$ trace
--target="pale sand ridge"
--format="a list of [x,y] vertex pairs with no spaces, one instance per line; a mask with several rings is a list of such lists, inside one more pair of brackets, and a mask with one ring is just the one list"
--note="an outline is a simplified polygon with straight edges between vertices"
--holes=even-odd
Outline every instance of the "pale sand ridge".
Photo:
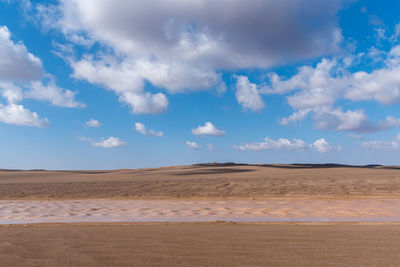
[[180,222],[213,221],[293,221],[316,222],[359,222],[363,221],[376,222],[400,222],[400,199],[359,199],[337,200],[307,200],[295,199],[279,200],[275,199],[267,200],[218,200],[214,201],[206,200],[193,201],[185,200],[66,200],[42,201],[0,201],[0,224],[29,223],[72,222]]

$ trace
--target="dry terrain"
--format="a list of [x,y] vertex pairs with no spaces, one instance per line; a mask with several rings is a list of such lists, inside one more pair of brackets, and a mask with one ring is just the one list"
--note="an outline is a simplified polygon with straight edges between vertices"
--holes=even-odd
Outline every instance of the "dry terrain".
[[[359,167],[334,165],[247,165],[225,164],[200,164],[152,169],[93,171],[0,170],[0,221],[7,223],[24,222],[50,222],[56,218],[67,222],[92,221],[96,223],[57,223],[0,225],[0,266],[7,266],[349,266],[400,266],[400,167],[370,166]],[[343,221],[352,217],[352,223],[231,223],[227,222],[157,223],[97,223],[107,221],[122,221],[128,218],[162,221],[169,216],[175,218],[215,218],[219,213],[230,218],[253,218],[270,217],[282,219],[309,218],[313,221],[322,218]],[[387,223],[370,223],[384,218]]]
[[276,224],[242,224],[220,223],[191,223],[187,224],[103,225],[79,225],[74,224],[52,225],[0,226],[0,252],[1,266],[201,266],[400,266],[400,225],[358,225],[338,224],[316,225]]
[[206,198],[260,198],[327,197],[341,198],[354,197],[400,197],[400,168],[394,167],[382,167],[378,166],[356,167],[329,165],[245,165],[223,164],[201,164],[195,165],[149,169],[98,171],[47,171],[37,170],[29,171],[7,170],[0,170],[0,199],[107,199],[111,198],[128,199]]

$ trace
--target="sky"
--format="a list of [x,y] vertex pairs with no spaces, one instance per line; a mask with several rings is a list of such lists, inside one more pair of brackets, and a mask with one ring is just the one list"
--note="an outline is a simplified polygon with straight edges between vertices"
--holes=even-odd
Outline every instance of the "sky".
[[400,1],[357,0],[221,0],[150,0],[144,1],[106,0],[56,0],[52,1],[0,0],[0,168],[27,169],[98,169],[139,168],[211,162],[264,163],[306,163],[377,164],[395,165],[400,163]]

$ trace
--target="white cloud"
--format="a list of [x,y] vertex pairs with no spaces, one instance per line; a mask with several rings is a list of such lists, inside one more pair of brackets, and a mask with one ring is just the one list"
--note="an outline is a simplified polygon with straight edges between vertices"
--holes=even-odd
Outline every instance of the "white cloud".
[[234,148],[242,151],[249,150],[255,151],[264,150],[285,150],[292,151],[296,150],[303,151],[309,149],[314,149],[320,153],[326,153],[334,150],[341,151],[341,146],[332,146],[323,138],[317,140],[311,144],[307,144],[303,140],[299,139],[294,139],[290,140],[285,138],[280,138],[276,140],[271,139],[267,136],[263,142],[256,142],[243,144],[238,146],[234,144]]
[[371,122],[363,110],[348,110],[344,111],[339,107],[333,107],[337,100],[344,99],[355,101],[369,101],[374,100],[386,105],[400,102],[400,45],[392,47],[388,52],[381,51],[370,53],[352,56],[356,58],[366,57],[362,60],[371,60],[377,64],[374,60],[378,57],[384,57],[379,62],[379,67],[369,72],[357,71],[352,73],[349,69],[355,66],[348,62],[349,57],[339,59],[322,59],[315,67],[307,66],[298,67],[298,73],[288,78],[283,78],[274,73],[270,73],[266,84],[260,85],[262,94],[287,94],[287,102],[294,110],[293,114],[278,121],[285,126],[291,122],[303,120],[311,114],[316,128],[324,130],[363,132],[371,132],[389,129],[391,127],[400,125],[400,120],[389,117],[384,121]]
[[95,141],[92,139],[84,137],[79,137],[78,139],[82,141],[87,141],[91,143],[93,147],[109,148],[111,148],[125,146],[128,144],[126,142],[116,137],[109,137],[105,139],[103,139],[99,141]]
[[377,140],[364,142],[360,145],[365,148],[377,150],[399,150],[400,148],[400,134],[399,134],[391,141],[385,141]]
[[9,124],[40,127],[41,128],[48,127],[50,124],[47,118],[40,118],[36,112],[32,112],[25,108],[21,105],[10,103],[8,105],[4,105],[0,103],[0,122]]
[[276,140],[271,139],[267,136],[264,141],[265,142],[260,142],[248,143],[243,145],[237,146],[233,146],[237,149],[242,150],[297,150],[305,150],[307,147],[307,145],[303,140],[297,139],[290,140],[285,138],[280,138]]
[[159,87],[163,88],[172,93],[182,92],[190,90],[205,90],[211,88],[215,88],[220,91],[226,87],[220,76],[213,72],[176,64],[172,66],[154,62],[148,62],[144,60],[125,59],[122,63],[108,57],[98,60],[94,60],[90,57],[75,61],[70,61],[72,67],[74,71],[73,76],[78,79],[85,79],[92,83],[98,84],[108,89],[113,91],[119,96],[119,100],[129,105],[132,109],[133,113],[158,114],[162,113],[167,109],[169,102],[165,95],[161,93],[152,94],[144,91],[144,79]]
[[169,102],[165,95],[162,93],[151,94],[150,92],[136,94],[136,93],[127,92],[123,93],[119,96],[120,101],[127,103],[131,106],[133,113],[156,114],[161,114],[168,108]]
[[200,147],[196,142],[186,141],[186,145],[191,149],[200,149]]
[[53,105],[65,107],[83,107],[84,105],[75,100],[75,92],[68,90],[64,90],[57,86],[52,78],[47,84],[43,84],[41,80],[46,76],[43,70],[41,60],[29,52],[22,42],[14,42],[11,38],[11,34],[7,27],[0,25],[0,95],[7,101],[7,105],[1,104],[0,108],[1,116],[0,121],[8,124],[23,125],[39,127],[46,127],[50,124],[47,118],[40,118],[38,114],[30,111],[20,104],[25,98],[32,98],[42,100],[50,101]]
[[315,127],[320,130],[348,131],[358,132],[361,133],[368,132],[372,132],[381,130],[380,126],[370,121],[366,115],[363,110],[354,110],[342,111],[341,108],[322,107],[314,109],[313,119]]
[[96,147],[109,148],[124,146],[126,145],[126,142],[123,141],[116,137],[110,137],[106,139],[98,142],[93,142],[92,145]]
[[239,104],[243,106],[244,109],[249,109],[253,111],[261,111],[264,107],[264,102],[263,102],[258,90],[256,84],[250,83],[247,77],[245,76],[239,76],[237,77],[236,90],[236,98]]
[[211,88],[214,88],[221,84],[225,85],[221,79],[220,75],[212,71],[204,69],[200,69],[193,66],[189,66],[181,65],[176,63],[171,65],[153,62],[144,61],[136,61],[135,72],[145,79],[149,81],[157,87],[164,88],[170,92],[175,93],[189,91],[207,90]]
[[17,86],[12,83],[0,83],[0,92],[2,97],[6,99],[8,103],[17,103],[23,100],[23,93],[21,88]]
[[341,151],[342,149],[342,147],[341,146],[337,146],[335,147],[330,145],[325,139],[326,138],[321,138],[317,140],[312,144],[312,148],[313,148],[319,152],[321,153],[325,153],[329,152],[333,150]]
[[46,101],[49,101],[52,105],[56,106],[73,108],[78,107],[86,107],[83,103],[76,101],[75,96],[76,92],[69,90],[65,90],[57,86],[54,82],[55,81],[51,81],[46,85],[40,82],[33,82],[29,84],[30,89],[24,93],[24,97],[29,98]]
[[135,123],[135,127],[136,131],[137,131],[142,134],[145,135],[147,135],[147,130],[145,125],[141,123]]
[[397,103],[400,98],[400,65],[396,65],[381,69],[376,70],[370,73],[362,71],[357,72],[353,74],[351,78],[350,83],[347,87],[348,90],[344,93],[344,97],[351,100],[356,101],[375,100],[381,103],[386,104],[390,104]]
[[147,135],[148,135],[156,137],[161,137],[163,136],[163,132],[161,131],[155,131],[151,129],[149,129]]
[[302,66],[298,68],[298,73],[295,75],[287,79],[284,79],[275,73],[270,73],[268,74],[270,85],[263,88],[262,92],[267,93],[278,93],[282,94],[291,92],[295,90],[308,91],[319,89],[328,89],[333,87],[336,88],[337,81],[339,80],[331,76],[336,73],[340,73],[341,69],[338,69],[338,64],[337,60],[331,60],[324,58],[314,68],[310,66]]
[[134,113],[157,114],[163,113],[167,109],[169,102],[165,95],[161,93],[152,94],[148,92],[143,92],[144,83],[143,79],[139,74],[135,72],[135,67],[128,63],[116,63],[112,61],[100,60],[95,61],[90,58],[86,58],[78,61],[71,61],[71,66],[74,71],[73,76],[78,79],[85,79],[92,83],[99,84],[106,88],[115,92],[119,96],[119,100],[129,105]]
[[[73,70],[73,76],[102,86],[113,91],[119,96],[119,100],[129,105],[134,113],[158,114],[164,112],[168,106],[168,101],[165,95],[161,93],[151,94],[145,90],[145,82],[172,93],[214,89],[219,93],[225,91],[226,86],[221,77],[221,70],[231,70],[249,68],[264,68],[304,58],[310,58],[337,51],[342,40],[341,32],[338,26],[336,15],[346,0],[337,1],[299,0],[266,1],[258,0],[245,3],[239,0],[230,0],[228,4],[211,0],[189,1],[172,0],[166,2],[161,0],[135,1],[80,0],[70,1],[62,0],[56,5],[47,5],[39,4],[35,6],[36,14],[44,28],[60,30],[71,44],[87,50],[82,57],[73,58],[69,51],[67,59]],[[263,106],[253,90],[249,91],[250,95],[243,89],[237,94],[244,106],[253,110],[260,110]],[[91,49],[94,42],[100,45],[94,56]],[[307,7],[313,5],[312,11]],[[64,53],[62,49],[56,53]]]
[[395,127],[400,126],[400,118],[396,118],[392,116],[388,116],[387,118],[386,116],[386,120],[380,123],[380,128],[381,126],[382,130],[388,129],[392,127]]
[[28,51],[22,42],[18,43],[14,43],[11,39],[11,34],[7,27],[0,25],[0,81],[9,82],[23,82],[40,79],[44,73],[42,68],[42,64],[41,60],[30,53]]
[[288,97],[287,100],[290,106],[297,110],[307,110],[307,109],[319,107],[324,106],[329,106],[333,104],[335,100],[335,98],[329,91],[322,89],[312,89],[314,90],[300,92]]
[[226,131],[217,129],[211,122],[207,122],[202,126],[198,126],[197,128],[193,129],[192,130],[192,134],[197,135],[205,135],[220,136],[220,137],[225,135],[225,132]]
[[89,119],[89,120],[85,122],[85,125],[88,127],[92,127],[96,128],[101,126],[101,123],[99,121],[92,118]]
[[136,124],[135,122],[135,127],[136,131],[137,131],[142,134],[145,135],[157,137],[161,137],[163,136],[163,132],[161,131],[155,131],[151,129],[147,130],[146,126],[144,124],[137,122]]
[[[141,58],[145,58],[152,54],[160,61],[167,62],[175,60],[192,63],[191,65],[211,65],[215,68],[233,68],[266,67],[290,56],[297,58],[312,57],[337,50],[341,37],[337,24],[336,13],[345,1],[326,1],[322,3],[317,0],[312,1],[298,0],[267,1],[257,0],[245,4],[239,0],[231,0],[228,4],[207,0],[182,2],[177,0],[167,2],[160,0],[152,0],[144,2],[117,0],[111,3],[105,0],[77,0],[72,2],[63,0],[58,6],[50,6],[46,9],[43,5],[40,5],[42,12],[46,12],[48,26],[58,28],[68,37],[80,35],[78,39],[87,38],[106,43],[117,51],[137,55]],[[255,30],[253,23],[243,23],[243,21],[256,21],[258,26]],[[312,11],[307,7],[314,6]],[[274,27],[264,27],[272,24]]]
[[323,138],[322,138],[315,141],[312,146],[319,152],[321,153],[325,153],[330,151],[331,149],[331,147],[327,141]]
[[312,110],[310,109],[303,109],[305,110],[300,110],[295,112],[288,117],[284,118],[283,118],[277,121],[282,125],[286,125],[292,122],[300,121],[305,119]]
[[340,108],[333,108],[329,106],[323,106],[312,109],[306,109],[295,112],[290,116],[279,120],[280,124],[284,125],[304,119],[311,113],[314,121],[314,127],[320,130],[349,131],[360,133],[368,133],[390,129],[390,128],[400,126],[400,119],[392,116],[389,116],[383,121],[374,122],[370,120],[363,110],[350,110],[344,111]]

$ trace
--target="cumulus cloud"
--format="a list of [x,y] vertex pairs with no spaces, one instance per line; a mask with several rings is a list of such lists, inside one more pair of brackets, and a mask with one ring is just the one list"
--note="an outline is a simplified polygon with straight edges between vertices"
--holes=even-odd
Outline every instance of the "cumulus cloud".
[[285,138],[280,138],[276,140],[271,139],[267,136],[264,141],[265,142],[260,142],[248,143],[243,145],[237,146],[233,146],[237,149],[242,150],[256,150],[254,151],[261,150],[305,150],[307,147],[307,145],[303,140],[297,139],[290,140]]
[[75,92],[68,90],[64,90],[57,86],[51,77],[46,84],[42,82],[42,78],[50,76],[43,71],[41,60],[29,52],[22,42],[14,42],[11,38],[11,34],[7,27],[0,25],[0,94],[6,100],[7,104],[1,104],[1,122],[10,124],[40,127],[46,127],[50,124],[47,118],[42,118],[36,113],[30,111],[23,106],[19,102],[26,98],[49,101],[52,105],[66,107],[82,107],[85,105],[75,100]]
[[[274,73],[268,74],[267,82],[258,86],[262,94],[286,94],[288,103],[294,110],[293,114],[286,118],[282,118],[278,121],[284,125],[297,121],[303,120],[311,114],[317,129],[338,131],[371,132],[389,129],[391,127],[399,125],[398,119],[390,117],[383,121],[371,122],[363,110],[348,110],[344,111],[339,107],[334,107],[336,101],[343,99],[354,101],[369,101],[374,100],[385,105],[393,104],[400,102],[400,45],[395,45],[388,52],[380,51],[378,57],[383,57],[378,68],[368,72],[360,70],[352,73],[350,69],[354,67],[349,57],[333,59],[323,58],[315,67],[309,66],[300,66],[296,74],[288,78],[284,78]],[[362,60],[373,60],[377,53],[368,53],[356,57],[367,57]]]
[[192,134],[197,135],[208,135],[217,136],[221,137],[225,135],[225,132],[226,131],[217,129],[211,122],[207,122],[202,126],[198,126],[197,128],[193,129],[192,130]]
[[144,93],[138,93],[124,92],[119,97],[120,101],[127,103],[131,106],[133,113],[156,114],[160,114],[164,112],[167,108],[169,104],[167,97],[162,93],[152,94],[148,92]]
[[244,109],[249,109],[253,111],[259,111],[263,109],[264,107],[264,102],[263,102],[258,90],[256,84],[250,83],[247,77],[245,76],[239,76],[237,77],[236,90],[236,98],[239,104],[243,106]]
[[[255,0],[245,4],[238,0],[231,0],[228,4],[207,0],[182,2],[177,0],[168,1],[154,0],[143,2],[129,2],[118,0],[111,3],[105,0],[78,0],[76,1],[61,1],[58,6],[41,7],[43,12],[47,12],[47,17],[54,15],[48,27],[57,27],[68,37],[80,34],[82,38],[87,38],[106,43],[120,52],[138,54],[143,58],[151,54],[165,62],[177,58],[181,61],[207,65],[211,64],[216,68],[233,68],[268,67],[278,60],[286,59],[290,56],[298,58],[312,57],[337,50],[341,35],[338,28],[336,14],[344,1],[307,1],[297,0],[269,1]],[[274,27],[261,27],[263,26],[274,25]],[[144,29],[141,25],[148,25]]]
[[200,147],[196,142],[186,141],[187,148],[188,147],[191,149],[200,149]]
[[23,92],[21,88],[17,86],[12,83],[1,83],[0,81],[0,93],[3,98],[5,98],[8,103],[16,103],[20,102],[23,98]]
[[348,131],[351,131],[360,133],[373,132],[383,130],[383,126],[381,126],[369,120],[367,116],[363,110],[353,110],[344,111],[340,108],[321,107],[319,108],[315,108],[313,116],[314,122],[315,127],[320,130]]
[[0,122],[17,125],[30,126],[40,127],[41,128],[48,127],[50,124],[47,118],[41,118],[36,112],[32,112],[25,108],[21,105],[10,103],[8,105],[4,105],[0,103]]
[[101,126],[101,124],[98,120],[91,118],[89,120],[85,122],[85,125],[88,127],[92,127],[96,128]]
[[138,122],[136,123],[135,124],[135,130],[144,135],[157,137],[161,137],[163,136],[163,132],[161,131],[155,131],[151,129],[147,130],[146,126],[143,124]]
[[169,104],[167,97],[162,93],[157,93],[153,94],[148,92],[143,92],[144,82],[143,77],[141,77],[139,73],[136,73],[136,67],[127,62],[121,63],[115,63],[114,61],[100,60],[94,61],[89,58],[88,58],[77,61],[71,61],[71,66],[74,70],[73,77],[80,79],[85,79],[92,83],[98,84],[106,88],[115,92],[119,96],[119,100],[129,105],[134,113],[142,113],[159,114],[164,112],[167,108]]
[[325,153],[329,152],[333,150],[341,151],[342,149],[342,147],[340,146],[332,146],[324,139],[326,138],[322,138],[317,140],[312,144],[312,148],[313,148],[319,152],[321,153]]
[[52,105],[56,106],[73,108],[80,107],[86,107],[83,103],[76,101],[75,97],[76,93],[70,90],[65,90],[59,87],[52,81],[46,85],[41,82],[33,82],[29,84],[29,89],[25,92],[24,97],[26,98],[30,98],[45,101],[49,101]]
[[313,144],[308,144],[304,141],[300,139],[294,139],[290,140],[285,138],[280,138],[276,140],[266,137],[263,142],[259,142],[247,143],[240,146],[234,145],[234,148],[242,151],[249,150],[255,151],[264,150],[282,150],[295,151],[293,150],[303,151],[309,149],[314,149],[320,153],[326,153],[335,150],[341,151],[341,146],[332,146],[323,138],[316,140]]
[[[145,89],[145,82],[172,93],[214,89],[221,93],[227,88],[221,78],[221,70],[231,70],[249,68],[264,68],[304,58],[310,58],[337,51],[342,40],[341,32],[338,26],[336,15],[346,0],[339,1],[297,0],[268,1],[256,0],[245,3],[239,0],[230,0],[229,4],[209,0],[193,1],[163,0],[133,1],[80,0],[72,1],[61,0],[57,5],[36,4],[37,17],[46,29],[55,29],[63,33],[69,42],[87,50],[82,57],[68,59],[76,78],[99,84],[116,93],[121,101],[129,105],[133,113],[143,113],[158,114],[165,111],[169,102],[163,93],[158,92],[157,101],[149,101],[150,94]],[[247,108],[258,110],[262,108],[258,99],[254,100],[243,100],[244,105],[251,105]],[[100,44],[100,48],[94,57],[90,55],[94,50],[90,50],[95,43]],[[237,95],[242,95],[247,92],[241,90]]]
[[110,148],[125,146],[128,144],[126,142],[116,137],[112,137],[112,136],[105,139],[99,140],[101,141],[96,141],[92,139],[84,137],[79,137],[78,139],[82,141],[87,141],[91,143],[93,147]]
[[42,64],[41,60],[29,52],[25,46],[22,42],[18,43],[14,43],[11,39],[11,34],[7,27],[3,26],[0,26],[0,59],[1,57],[0,66],[0,81],[11,82],[22,82],[40,79],[44,73],[42,68]]
[[109,148],[124,146],[126,145],[126,142],[116,137],[110,137],[108,138],[98,142],[93,142],[92,145],[96,147]]

